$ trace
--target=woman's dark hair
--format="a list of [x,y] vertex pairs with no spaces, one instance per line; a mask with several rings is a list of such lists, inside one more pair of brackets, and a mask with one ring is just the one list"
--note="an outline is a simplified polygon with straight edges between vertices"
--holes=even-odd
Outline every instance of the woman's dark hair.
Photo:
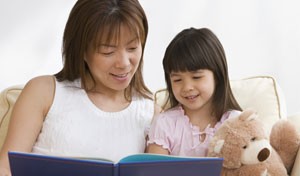
[[122,34],[120,32],[121,25],[126,25],[132,33],[139,37],[142,45],[142,56],[137,70],[125,92],[126,99],[130,100],[131,98],[132,90],[134,90],[144,97],[150,98],[152,93],[145,85],[142,74],[143,62],[143,54],[148,32],[148,22],[145,13],[138,0],[78,0],[71,11],[65,27],[63,38],[62,54],[64,63],[62,70],[55,75],[58,81],[62,81],[66,80],[73,81],[79,78],[81,79],[83,88],[87,90],[86,74],[90,72],[88,67],[84,60],[85,54],[90,46],[97,48],[96,47],[101,41],[116,42]]
[[224,50],[220,42],[214,33],[210,30],[206,28],[197,29],[193,28],[189,28],[182,31],[178,34],[175,37],[168,46],[165,53],[163,60],[163,64],[167,88],[169,95],[168,99],[171,106],[171,108],[179,104],[174,95],[172,89],[170,77],[170,73],[174,72],[185,71],[195,71],[201,69],[207,69],[213,72],[216,87],[212,97],[213,107],[212,112],[219,120],[225,112],[231,109],[241,110],[241,108],[234,97],[231,89],[230,84],[228,73],[227,63]]

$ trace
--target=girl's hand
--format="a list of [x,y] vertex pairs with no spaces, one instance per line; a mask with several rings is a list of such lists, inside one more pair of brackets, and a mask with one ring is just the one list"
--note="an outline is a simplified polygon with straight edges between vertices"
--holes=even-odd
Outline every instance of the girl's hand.
[[11,173],[9,169],[2,167],[0,167],[0,176],[11,176]]

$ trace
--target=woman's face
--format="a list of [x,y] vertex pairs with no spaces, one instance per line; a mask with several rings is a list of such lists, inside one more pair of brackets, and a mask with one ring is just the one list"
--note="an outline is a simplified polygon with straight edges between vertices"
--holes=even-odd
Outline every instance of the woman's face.
[[119,39],[117,43],[101,43],[95,50],[94,47],[90,47],[86,54],[85,60],[96,83],[95,89],[98,91],[124,91],[124,89],[128,87],[139,65],[141,59],[142,53],[142,46],[139,37],[132,33],[125,25],[121,26],[120,35]]

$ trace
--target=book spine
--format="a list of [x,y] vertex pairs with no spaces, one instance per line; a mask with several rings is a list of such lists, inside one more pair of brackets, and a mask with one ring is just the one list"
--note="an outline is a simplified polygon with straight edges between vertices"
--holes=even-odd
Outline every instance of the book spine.
[[119,164],[114,164],[113,176],[119,176]]

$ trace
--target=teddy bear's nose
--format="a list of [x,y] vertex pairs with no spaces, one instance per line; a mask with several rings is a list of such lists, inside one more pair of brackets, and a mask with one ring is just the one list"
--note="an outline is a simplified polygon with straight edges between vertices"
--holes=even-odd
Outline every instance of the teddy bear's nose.
[[270,155],[270,150],[267,148],[263,148],[265,149],[262,149],[259,153],[257,157],[260,162],[265,161]]

